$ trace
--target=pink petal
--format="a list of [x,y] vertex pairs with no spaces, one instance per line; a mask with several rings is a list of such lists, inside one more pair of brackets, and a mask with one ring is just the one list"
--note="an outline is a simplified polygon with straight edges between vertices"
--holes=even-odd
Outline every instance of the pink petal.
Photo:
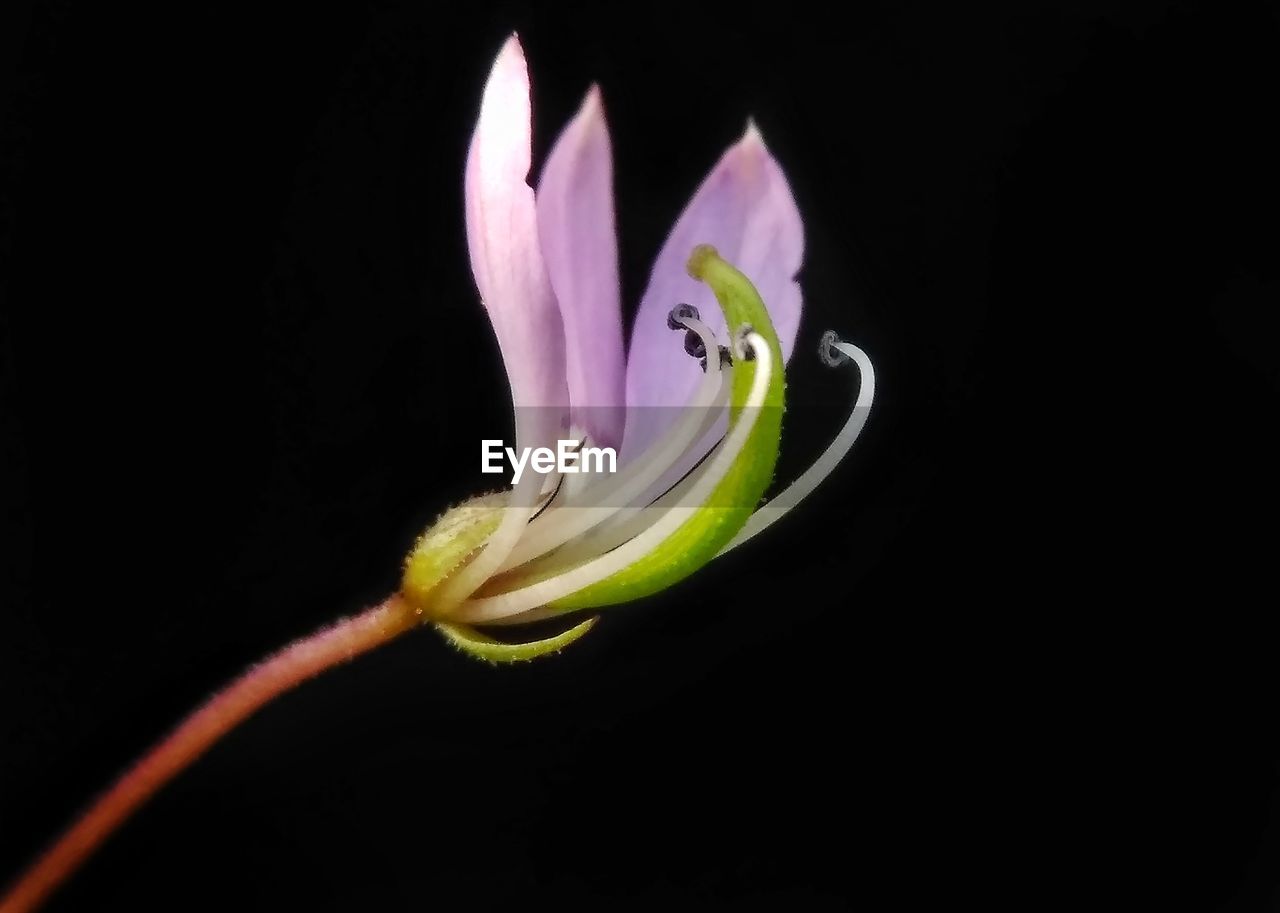
[[537,191],[537,213],[542,252],[564,323],[568,389],[573,423],[589,432],[595,443],[615,447],[621,442],[624,416],[624,358],[612,176],[612,157],[610,140],[598,87],[591,87],[578,113],[559,137],[545,165]]
[[[478,121],[470,144],[465,175],[466,230],[473,273],[501,350],[518,413],[518,425],[544,442],[559,431],[560,412],[567,402],[562,323],[542,258],[538,237],[534,193],[526,181],[531,165],[531,126],[530,89],[525,57],[516,35],[511,36],[497,55],[484,91]],[[540,445],[530,439],[525,446]]]
[[700,243],[710,243],[753,282],[770,312],[785,356],[790,358],[801,316],[801,293],[795,277],[801,266],[804,242],[802,221],[783,170],[768,151],[758,129],[751,123],[740,141],[729,148],[704,180],[671,231],[656,260],[636,318],[628,354],[626,389],[628,411],[623,456],[638,454],[668,426],[692,394],[702,373],[697,360],[684,353],[681,335],[667,328],[667,315],[679,302],[697,306],[703,319],[723,338],[724,319],[708,287],[690,278],[685,266],[692,249]]

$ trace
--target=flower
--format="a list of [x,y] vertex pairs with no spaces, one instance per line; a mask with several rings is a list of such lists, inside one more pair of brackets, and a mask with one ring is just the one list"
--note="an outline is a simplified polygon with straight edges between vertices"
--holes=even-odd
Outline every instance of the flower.
[[[473,626],[518,623],[639,598],[671,585],[773,522],[817,485],[849,449],[865,422],[875,383],[870,362],[860,350],[827,333],[819,350],[829,365],[852,359],[861,371],[858,401],[844,429],[815,465],[765,509],[759,506],[777,460],[784,403],[784,366],[797,339],[802,298],[796,278],[804,251],[803,225],[786,177],[754,124],[721,157],[679,216],[654,264],[624,355],[609,136],[600,89],[594,86],[551,150],[535,190],[527,183],[531,168],[530,84],[523,49],[513,34],[498,54],[485,87],[465,170],[466,230],[474,279],[498,341],[510,383],[518,446],[550,446],[566,432],[581,443],[621,447],[621,471],[571,487],[553,473],[525,472],[509,492],[482,496],[448,512],[420,539],[406,561],[402,593],[454,643],[473,655],[496,661],[527,658],[558,649],[587,632],[594,618],[553,637],[526,644],[499,643]],[[674,344],[672,330],[683,332],[684,346]]]
[[[671,585],[771,525],[817,485],[847,453],[864,425],[874,392],[874,374],[865,353],[827,331],[818,349],[827,364],[856,363],[861,377],[856,403],[841,432],[813,465],[770,503],[759,505],[773,475],[781,438],[785,366],[800,326],[801,296],[796,279],[803,251],[803,226],[785,176],[754,125],[722,156],[678,218],[653,268],[625,357],[622,340],[610,145],[599,89],[594,88],[549,155],[536,192],[526,183],[531,164],[531,117],[527,68],[519,41],[512,35],[493,64],[469,151],[465,176],[466,226],[472,269],[507,367],[519,445],[543,448],[567,433],[580,442],[622,446],[621,471],[574,486],[546,471],[524,472],[510,491],[480,496],[447,512],[418,541],[406,559],[400,594],[280,649],[229,684],[141,757],[0,896],[0,910],[33,912],[133,811],[234,727],[274,697],[429,620],[454,644],[470,655],[494,662],[528,659],[561,649],[591,629],[594,618],[532,643],[500,643],[474,626],[520,623],[636,599]],[[671,331],[683,332],[683,347],[674,346]]]

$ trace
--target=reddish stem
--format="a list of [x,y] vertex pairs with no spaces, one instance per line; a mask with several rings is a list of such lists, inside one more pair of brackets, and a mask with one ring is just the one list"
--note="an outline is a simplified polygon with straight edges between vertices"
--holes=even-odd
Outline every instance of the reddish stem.
[[39,907],[134,810],[210,748],[220,738],[274,698],[323,671],[384,644],[416,625],[420,620],[415,610],[396,594],[379,605],[289,645],[243,674],[184,720],[172,733],[156,745],[100,797],[18,880],[0,902],[0,913],[29,913]]

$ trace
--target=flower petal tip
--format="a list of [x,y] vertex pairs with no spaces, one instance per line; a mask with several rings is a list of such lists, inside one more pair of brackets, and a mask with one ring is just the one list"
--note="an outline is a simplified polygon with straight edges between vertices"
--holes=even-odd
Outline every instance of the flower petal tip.
[[519,39],[513,34],[503,45],[494,60],[482,94],[480,110],[468,157],[469,176],[487,184],[507,169],[520,170],[519,180],[525,181],[529,167],[531,135],[530,84],[527,65]]
[[491,70],[490,81],[499,76],[503,76],[507,78],[516,78],[526,83],[528,82],[528,67],[522,45],[517,34],[513,32],[503,44],[495,58]]
[[733,174],[743,181],[752,185],[763,183],[768,180],[767,174],[772,158],[761,132],[753,119],[748,119],[746,128],[738,141],[729,147],[722,162],[729,173]]
[[579,137],[581,142],[594,142],[602,144],[609,150],[606,154],[612,155],[604,108],[602,92],[598,84],[593,83],[587,91],[577,113],[565,131],[574,133]]

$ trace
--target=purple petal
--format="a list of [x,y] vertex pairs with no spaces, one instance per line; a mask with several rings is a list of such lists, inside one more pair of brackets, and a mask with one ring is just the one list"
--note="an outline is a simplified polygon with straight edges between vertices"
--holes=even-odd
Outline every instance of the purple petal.
[[767,149],[755,124],[750,124],[740,141],[728,149],[705,179],[674,226],[656,260],[633,327],[627,365],[626,392],[628,410],[623,457],[642,452],[671,423],[677,409],[688,401],[702,373],[697,360],[684,353],[681,335],[667,328],[667,314],[679,303],[693,304],[718,335],[724,336],[724,319],[709,288],[689,277],[685,266],[692,249],[700,243],[710,243],[753,282],[770,312],[785,356],[789,359],[801,319],[801,293],[795,277],[802,263],[804,241],[802,221],[783,171]]
[[568,389],[573,423],[587,431],[596,443],[617,447],[623,432],[624,363],[610,141],[598,86],[591,87],[577,115],[562,132],[548,158],[538,186],[536,204],[542,252],[564,324]]
[[529,78],[522,49],[515,34],[504,45],[494,63],[484,91],[478,121],[470,144],[465,175],[466,230],[472,267],[478,289],[498,339],[518,413],[517,424],[542,441],[559,431],[559,409],[529,409],[528,407],[564,407],[567,401],[563,331],[560,316],[545,268],[538,239],[534,194],[527,181],[531,160],[531,119]]

